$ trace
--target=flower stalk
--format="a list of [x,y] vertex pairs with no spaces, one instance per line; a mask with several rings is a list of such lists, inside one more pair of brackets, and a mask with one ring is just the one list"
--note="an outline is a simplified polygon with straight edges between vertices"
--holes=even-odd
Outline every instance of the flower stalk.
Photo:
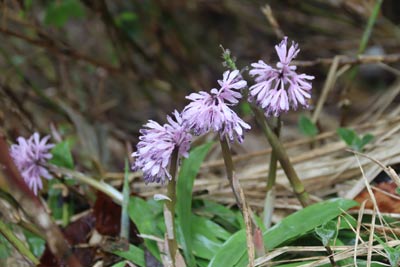
[[243,211],[243,204],[241,200],[240,193],[240,185],[238,180],[235,174],[234,167],[229,144],[227,139],[224,135],[220,140],[221,148],[225,166],[227,174],[227,177],[234,195],[237,204],[241,211],[242,209]]
[[175,267],[175,261],[178,249],[178,246],[176,238],[175,219],[176,194],[176,177],[178,166],[178,150],[176,147],[172,153],[170,167],[169,171],[171,178],[167,186],[167,197],[171,200],[166,200],[165,209],[166,207],[165,216],[165,220],[167,232],[168,247],[173,265]]
[[245,201],[244,192],[240,185],[239,181],[235,174],[233,162],[230,148],[227,137],[223,136],[220,140],[221,148],[226,169],[227,173],[227,177],[234,195],[237,204],[242,213],[243,217],[246,227],[246,240],[248,249],[248,253],[250,265],[248,266],[253,266],[255,254],[255,243],[253,237],[253,229],[255,228],[256,224],[252,215],[251,209]]
[[[266,228],[269,228],[271,225],[272,217],[274,209],[275,195],[275,186],[276,180],[277,164],[278,160],[276,154],[274,150],[272,150],[269,167],[269,171],[267,179],[266,191],[266,195],[264,203],[264,207],[263,222]],[[279,139],[281,124],[280,117],[274,117],[271,122],[273,131]]]
[[264,118],[264,115],[259,109],[255,108],[253,110],[255,114],[256,118],[258,122],[261,126],[263,131],[271,146],[276,155],[276,156],[290,183],[296,196],[300,202],[303,207],[305,207],[311,204],[308,193],[306,192],[303,184],[299,178],[283,146],[276,135],[270,127],[266,122]]

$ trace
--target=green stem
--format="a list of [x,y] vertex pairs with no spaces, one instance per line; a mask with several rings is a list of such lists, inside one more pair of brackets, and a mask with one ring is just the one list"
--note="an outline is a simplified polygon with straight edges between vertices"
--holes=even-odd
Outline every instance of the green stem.
[[168,245],[172,262],[175,267],[175,261],[178,248],[176,237],[175,220],[176,193],[176,178],[178,162],[178,150],[177,148],[173,151],[170,166],[170,170],[169,170],[171,177],[167,187],[167,195],[170,200],[166,200],[166,208],[169,214],[165,216],[165,220],[166,224],[167,232]]
[[240,196],[239,186],[240,187],[238,179],[236,178],[231,152],[228,141],[226,136],[222,137],[224,138],[220,138],[220,141],[222,153],[227,173],[227,177],[236,200],[238,206],[242,211],[243,205]]
[[377,0],[375,3],[373,10],[368,20],[367,25],[365,29],[361,40],[360,43],[357,55],[363,54],[367,46],[369,40],[372,33],[373,27],[375,23],[381,7],[383,0]]
[[[255,246],[253,238],[253,229],[256,224],[255,223],[250,209],[248,205],[246,204],[243,190],[241,189],[240,184],[235,174],[233,161],[232,159],[230,147],[226,135],[222,137],[224,138],[220,138],[221,149],[227,173],[227,177],[234,195],[237,204],[242,213],[243,217],[246,227],[246,240],[248,248]],[[254,262],[254,255],[252,255],[253,251],[249,249],[248,254],[250,262],[252,258]]]
[[63,200],[65,200],[65,198],[63,198],[62,211],[62,226],[65,227],[69,224],[70,217],[69,212],[69,204]]
[[40,262],[33,254],[25,245],[22,241],[17,238],[12,231],[8,228],[6,224],[0,220],[0,231],[3,236],[17,249],[19,253],[25,257],[35,265],[38,265]]
[[268,124],[266,123],[264,115],[259,109],[255,108],[253,110],[256,116],[257,120],[261,126],[263,131],[278,159],[282,168],[287,176],[295,194],[298,199],[303,207],[310,205],[310,200],[307,192],[306,192],[303,184],[299,178],[283,146]]
[[[271,221],[274,208],[275,196],[275,187],[276,179],[277,165],[278,159],[276,154],[274,150],[272,150],[269,167],[269,171],[267,179],[266,194],[264,204],[264,213],[263,222],[266,228],[269,228],[271,224]],[[279,116],[272,121],[273,127],[272,125],[273,130],[278,138],[279,138],[281,123]]]
[[110,185],[103,182],[100,182],[79,172],[67,169],[67,168],[60,167],[53,165],[49,164],[45,166],[55,173],[59,173],[69,177],[73,177],[80,182],[87,184],[104,193],[113,199],[116,203],[121,205],[123,200],[123,196],[120,192]]
[[123,195],[122,205],[121,220],[121,225],[120,236],[122,239],[129,240],[130,223],[128,209],[130,192],[129,183],[128,176],[129,178],[129,166],[128,159],[126,159],[125,162],[125,171],[124,176]]

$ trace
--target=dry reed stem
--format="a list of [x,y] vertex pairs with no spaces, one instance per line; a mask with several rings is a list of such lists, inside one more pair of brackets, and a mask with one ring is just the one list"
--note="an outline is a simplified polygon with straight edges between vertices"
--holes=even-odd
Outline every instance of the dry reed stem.
[[[395,54],[379,55],[361,55],[350,57],[352,56],[342,56],[339,62],[339,65],[347,65],[368,64],[385,62],[386,63],[392,63],[400,61],[400,54],[396,53]],[[334,60],[334,56],[333,58],[320,58],[310,61],[302,61],[296,60],[292,61],[294,65],[301,67],[311,67],[317,65],[331,65]]]
[[322,90],[322,92],[319,98],[315,109],[313,113],[312,118],[313,123],[316,123],[321,112],[328,95],[329,91],[333,89],[335,83],[338,77],[336,75],[340,59],[340,56],[335,56],[332,63],[330,68]]

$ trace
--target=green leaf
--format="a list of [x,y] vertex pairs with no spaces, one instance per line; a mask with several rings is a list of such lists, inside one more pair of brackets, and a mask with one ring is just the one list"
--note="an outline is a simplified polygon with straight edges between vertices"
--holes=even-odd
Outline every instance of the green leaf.
[[322,242],[323,246],[328,246],[330,245],[330,241],[334,240],[337,236],[338,232],[337,229],[337,225],[335,221],[329,221],[316,228],[315,227],[315,232],[319,238]]
[[28,231],[24,231],[25,236],[29,245],[30,250],[35,256],[39,258],[42,254],[44,252],[45,248],[46,241],[39,237],[35,235]]
[[137,21],[137,15],[135,13],[128,11],[120,13],[117,17],[116,15],[115,21],[117,25],[117,26],[121,27],[124,23],[132,23]]
[[356,150],[358,151],[362,151],[363,147],[373,140],[374,138],[375,137],[371,134],[367,134],[365,135],[360,139],[358,139],[355,145]]
[[[157,226],[157,218],[159,214],[159,210],[155,210],[144,200],[140,198],[136,197],[131,197],[128,208],[129,212],[129,216],[136,226],[141,234],[155,235],[158,231]],[[152,254],[155,257],[161,262],[160,252],[159,251],[156,242],[148,239],[144,239],[144,243],[147,248]]]
[[227,228],[231,228],[235,229],[235,231],[239,229],[240,227],[239,221],[237,220],[237,216],[235,212],[228,208],[222,205],[212,201],[207,200],[203,200],[203,206],[200,210],[201,213],[205,213],[214,216],[216,216],[215,221],[216,221]]
[[246,235],[245,228],[237,232],[230,237],[216,253],[209,263],[208,267],[232,266],[234,266],[240,260],[243,254],[247,253],[246,244]]
[[132,262],[137,265],[143,267],[145,267],[144,251],[142,249],[130,244],[129,246],[129,250],[127,251],[118,250],[112,251],[112,253],[121,257]]
[[[359,259],[357,259],[357,266],[360,267],[384,267],[388,265],[384,263],[374,262],[370,262],[365,260]],[[345,266],[347,265],[343,265],[341,266]],[[396,267],[398,266],[397,264]]]
[[113,266],[112,264],[112,267],[126,267],[126,261],[124,260],[125,261],[121,261],[117,263],[116,262]]
[[[358,205],[358,203],[352,200],[342,199],[332,199],[332,200],[321,202],[307,207],[297,212],[290,215],[264,233],[263,236],[265,248],[270,250],[284,243],[300,237],[316,228],[340,215],[343,211]],[[210,262],[209,267],[226,266],[232,266],[243,267],[247,265],[247,261],[240,261],[240,265],[238,264],[243,255],[247,253],[246,244],[246,235],[245,230],[240,230],[227,240]]]
[[347,213],[346,213],[341,216],[341,218],[339,228],[341,230],[347,229],[347,230],[356,228],[357,226],[357,220],[352,216]]
[[300,131],[305,135],[309,137],[314,137],[318,134],[318,130],[316,126],[309,118],[304,115],[301,115],[298,123]]
[[264,243],[266,248],[271,249],[285,242],[299,237],[319,226],[339,216],[342,212],[358,205],[358,203],[352,200],[338,198],[314,204],[290,215],[277,224],[275,225],[264,234]]
[[180,227],[176,228],[181,232],[181,244],[188,266],[196,266],[195,260],[192,254],[192,238],[191,229],[192,221],[191,223],[192,209],[192,193],[194,180],[200,168],[200,166],[211,147],[212,143],[210,142],[194,148],[190,153],[188,158],[183,160],[182,166],[181,166],[177,182],[177,201],[176,212],[178,217],[177,221]]
[[196,261],[197,266],[202,267],[207,267],[207,266],[209,262],[208,260],[204,260],[204,259],[197,258]]
[[192,229],[194,234],[201,233],[206,236],[207,236],[211,239],[216,241],[218,240],[222,240],[224,241],[228,239],[231,235],[231,234],[222,227],[214,222],[208,219],[194,215],[192,215]]
[[51,179],[48,183],[49,187],[48,192],[48,196],[47,203],[49,207],[52,212],[51,214],[54,219],[57,220],[61,220],[62,218],[62,199],[61,190],[60,188],[56,188],[56,185],[60,185],[61,183],[60,181],[55,179]]
[[191,231],[192,235],[191,238],[193,248],[193,252],[197,257],[210,260],[212,258],[222,245],[224,241],[228,239],[232,235],[219,225],[212,221],[208,219],[194,215],[192,215],[191,226]]
[[62,0],[58,1],[51,1],[51,3],[48,7],[46,11],[44,22],[48,25],[52,25],[57,27],[61,27],[71,18],[79,18],[84,17],[85,13],[82,5],[79,0]]
[[[230,237],[230,233],[223,228],[219,225],[212,221],[203,217],[192,215],[191,224],[191,242],[193,255],[197,256],[199,258],[209,260],[215,255],[215,252],[219,250],[225,240]],[[177,224],[177,237],[179,242],[183,241],[182,240],[182,231],[178,228],[181,228],[182,224]]]
[[11,245],[10,245],[8,240],[1,234],[0,235],[0,260],[5,259],[9,257]]
[[375,235],[374,234],[376,240],[377,239],[380,244],[381,245],[383,246],[386,253],[388,259],[390,263],[391,267],[395,267],[399,266],[400,262],[400,246],[394,247],[389,247],[379,236]]
[[210,239],[207,236],[199,234],[195,234],[193,238],[192,237],[193,252],[197,257],[209,260],[214,257],[215,253],[220,249],[223,243],[223,242]]
[[73,157],[72,159],[71,148],[71,144],[69,140],[66,140],[59,143],[54,147],[53,148],[51,152],[52,153],[52,157],[49,162],[57,166],[72,169],[74,168]]
[[358,137],[355,131],[351,129],[343,128],[339,128],[338,127],[337,132],[340,137],[348,146],[352,146],[355,141]]
[[294,267],[301,266],[308,263],[310,263],[313,261],[303,261],[299,262],[291,263],[287,264],[277,265],[274,267]]

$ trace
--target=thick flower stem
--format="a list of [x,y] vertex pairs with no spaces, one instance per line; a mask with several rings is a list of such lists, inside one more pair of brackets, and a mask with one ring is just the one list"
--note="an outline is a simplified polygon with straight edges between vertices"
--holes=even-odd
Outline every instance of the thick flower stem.
[[243,205],[240,195],[240,187],[239,182],[236,176],[235,175],[234,167],[232,159],[231,152],[226,136],[222,137],[224,138],[220,138],[220,141],[222,153],[227,173],[227,177],[234,195],[238,206],[242,211]]
[[305,207],[311,204],[308,193],[306,192],[303,184],[299,178],[291,163],[286,151],[281,143],[268,124],[266,123],[264,115],[259,109],[254,108],[254,110],[257,120],[261,126],[263,131],[278,159],[291,185],[296,196],[300,202],[303,207]]
[[221,148],[227,173],[227,177],[236,200],[236,202],[242,213],[243,217],[246,227],[246,239],[248,251],[249,262],[249,266],[253,266],[254,260],[255,244],[253,237],[253,230],[256,225],[253,218],[251,210],[247,203],[246,203],[243,190],[240,186],[240,184],[235,174],[234,167],[232,159],[230,147],[226,136],[220,139]]
[[175,149],[172,154],[170,166],[170,170],[171,178],[168,184],[167,189],[167,197],[171,200],[166,200],[166,206],[165,204],[166,209],[164,213],[167,232],[168,247],[173,266],[175,266],[175,261],[178,248],[176,237],[175,222],[175,217],[176,195],[176,177],[178,162],[178,149]]
[[[266,191],[266,195],[264,203],[264,207],[263,222],[266,228],[269,228],[271,224],[272,214],[273,214],[275,197],[275,186],[277,167],[277,163],[278,159],[274,150],[272,150],[269,167],[269,171],[267,179]],[[273,118],[272,125],[273,130],[277,137],[279,137],[281,124],[280,117],[276,118]]]

